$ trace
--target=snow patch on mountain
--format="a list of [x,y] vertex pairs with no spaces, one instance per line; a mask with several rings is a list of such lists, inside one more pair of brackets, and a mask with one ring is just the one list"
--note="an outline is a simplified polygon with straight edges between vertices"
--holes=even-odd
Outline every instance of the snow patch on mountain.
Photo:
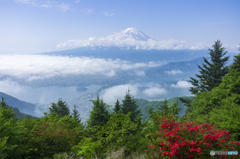
[[115,35],[118,36],[122,36],[126,38],[129,37],[127,38],[131,38],[137,40],[143,41],[147,41],[151,39],[152,40],[156,40],[157,42],[157,40],[147,35],[140,31],[135,28],[131,27],[133,28],[128,28],[121,32]]

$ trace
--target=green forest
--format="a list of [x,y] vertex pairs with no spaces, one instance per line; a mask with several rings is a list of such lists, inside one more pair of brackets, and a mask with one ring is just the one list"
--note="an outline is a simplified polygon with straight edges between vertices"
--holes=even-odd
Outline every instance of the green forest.
[[[92,101],[94,105],[86,125],[81,122],[81,115],[74,106],[73,112],[70,112],[67,103],[61,99],[56,103],[51,103],[51,107],[49,107],[49,112],[45,112],[43,118],[34,118],[30,116],[21,119],[16,118],[16,114],[11,107],[7,105],[3,97],[0,103],[0,159],[18,159],[83,158],[89,159],[94,158],[107,158],[111,159],[124,158],[177,158],[181,159],[192,158],[200,159],[213,158],[217,156],[210,156],[210,150],[227,151],[236,151],[240,152],[240,92],[240,54],[234,57],[234,62],[228,67],[224,67],[230,56],[224,57],[227,53],[219,40],[217,40],[209,51],[211,57],[211,61],[204,60],[205,64],[199,68],[198,80],[191,77],[191,82],[193,86],[189,90],[196,97],[174,98],[170,101],[149,101],[142,99],[135,99],[131,94],[131,90],[126,90],[126,94],[121,103],[117,100],[113,109],[102,100],[98,98]],[[187,107],[186,112],[180,112],[180,108]],[[228,156],[227,154],[226,158],[237,158],[240,156]]]

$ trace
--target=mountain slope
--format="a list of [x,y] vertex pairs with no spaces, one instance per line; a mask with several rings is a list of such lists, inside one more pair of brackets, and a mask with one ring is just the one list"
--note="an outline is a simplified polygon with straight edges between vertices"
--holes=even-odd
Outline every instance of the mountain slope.
[[[198,65],[201,66],[204,62],[203,56],[198,58],[189,61],[175,62],[171,62],[167,64],[158,67],[152,68],[148,68],[150,69],[145,70],[145,74],[148,79],[148,80],[152,80],[156,82],[159,81],[164,82],[168,82],[170,78],[172,82],[174,80],[186,80],[190,79],[190,77],[196,78],[195,74],[199,74],[199,70]],[[230,60],[229,60],[227,65],[231,64],[234,61]],[[205,57],[210,63],[211,59],[210,57],[209,57]]]
[[27,114],[32,114],[30,115],[34,114],[35,106],[35,104],[30,103],[23,101],[20,100],[4,93],[0,92],[0,97],[4,97],[7,104],[8,105],[13,108],[13,111],[17,112],[16,116],[22,119],[23,118],[25,118]]

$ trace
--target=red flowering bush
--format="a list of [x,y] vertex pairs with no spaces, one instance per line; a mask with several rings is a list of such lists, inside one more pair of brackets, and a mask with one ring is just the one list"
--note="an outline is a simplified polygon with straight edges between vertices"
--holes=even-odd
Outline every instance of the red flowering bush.
[[[226,151],[226,149],[233,151],[235,151],[234,146],[240,144],[239,142],[229,142],[230,136],[231,134],[228,132],[223,130],[219,130],[214,127],[214,125],[207,124],[203,122],[199,125],[194,122],[182,124],[174,122],[176,120],[168,116],[167,116],[157,118],[161,123],[160,129],[158,132],[156,141],[152,141],[148,146],[148,150],[146,150],[148,157],[160,158],[164,157],[181,159],[186,158],[205,158],[210,156],[210,151],[213,150]],[[225,158],[228,156],[219,156]],[[235,156],[230,156],[233,158]]]

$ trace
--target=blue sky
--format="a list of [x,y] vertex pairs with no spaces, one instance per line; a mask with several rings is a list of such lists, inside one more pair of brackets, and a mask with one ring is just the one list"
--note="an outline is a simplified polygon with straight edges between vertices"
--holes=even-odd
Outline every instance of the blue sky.
[[161,41],[167,41],[171,39],[193,43],[201,44],[205,46],[212,46],[216,40],[220,39],[228,51],[236,52],[240,42],[240,12],[239,8],[240,4],[240,0],[154,0],[150,1],[136,0],[123,0],[119,1],[107,0],[69,0],[63,1],[41,0],[0,0],[0,31],[0,53],[20,53],[53,51],[66,48],[57,48],[58,45],[73,39],[84,40],[88,39],[92,37],[98,38],[105,37],[124,30],[130,27],[133,27]]

